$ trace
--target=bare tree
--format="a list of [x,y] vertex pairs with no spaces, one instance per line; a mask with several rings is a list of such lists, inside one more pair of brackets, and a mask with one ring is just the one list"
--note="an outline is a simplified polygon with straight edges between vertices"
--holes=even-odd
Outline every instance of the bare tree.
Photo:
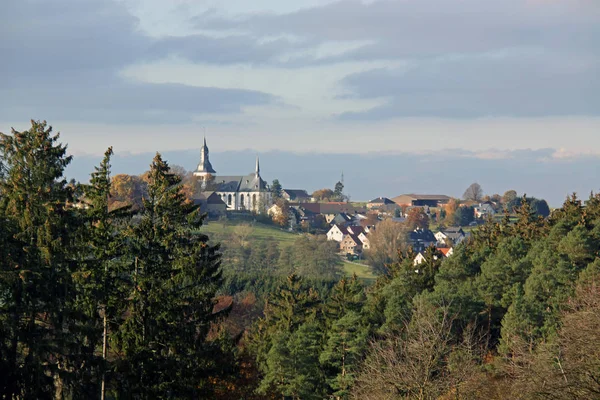
[[386,340],[372,343],[370,351],[357,378],[355,387],[352,394],[355,399],[375,400],[392,399],[435,399],[449,392],[454,392],[454,398],[468,398],[467,394],[461,396],[459,388],[477,371],[477,366],[472,337],[456,346],[452,330],[454,318],[449,312],[448,307],[435,307],[425,304],[422,299],[416,303],[411,320],[405,322],[404,333],[395,337],[391,337]]
[[483,197],[483,191],[481,187],[478,183],[472,183],[466,190],[463,195],[463,199],[465,200],[480,201]]
[[233,231],[233,236],[236,242],[238,242],[240,246],[245,246],[247,242],[247,238],[251,235],[254,229],[253,228],[250,224],[240,224],[236,226],[235,227]]

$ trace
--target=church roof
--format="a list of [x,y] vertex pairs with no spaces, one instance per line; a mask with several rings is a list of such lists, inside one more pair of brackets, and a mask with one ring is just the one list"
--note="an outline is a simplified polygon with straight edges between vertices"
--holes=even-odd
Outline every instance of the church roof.
[[217,176],[214,182],[216,185],[216,191],[221,192],[244,192],[263,191],[267,190],[267,183],[256,173],[252,173],[244,176]]

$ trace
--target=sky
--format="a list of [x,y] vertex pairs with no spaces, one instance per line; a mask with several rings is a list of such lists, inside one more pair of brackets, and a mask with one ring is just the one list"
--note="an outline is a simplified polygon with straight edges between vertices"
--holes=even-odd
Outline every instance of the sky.
[[[468,157],[474,170],[494,160],[509,161],[525,150],[529,166],[553,163],[575,174],[577,162],[600,159],[600,2],[596,0],[252,0],[3,0],[0,4],[0,132],[27,129],[29,119],[46,120],[55,127],[76,157],[97,157],[110,145],[121,155],[198,150],[205,134],[213,152],[286,153],[301,155],[408,155],[425,160],[428,155]],[[599,161],[589,172],[589,190],[598,189]],[[555,184],[545,176],[545,185]],[[502,168],[489,173],[502,174]]]

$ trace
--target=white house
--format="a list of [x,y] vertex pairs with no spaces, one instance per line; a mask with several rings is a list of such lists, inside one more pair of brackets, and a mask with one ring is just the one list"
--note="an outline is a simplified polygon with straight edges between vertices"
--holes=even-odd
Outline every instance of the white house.
[[466,237],[466,235],[462,228],[450,227],[439,231],[434,235],[437,241],[438,246],[442,246],[446,245],[447,241],[451,241],[455,245],[460,244]]
[[363,249],[367,249],[366,250],[370,249],[370,242],[368,237],[367,236],[366,232],[361,232],[358,236],[359,240],[361,240],[363,244]]
[[476,218],[481,219],[489,217],[487,216],[492,216],[496,214],[495,210],[493,208],[490,204],[486,203],[482,203],[475,207],[474,208],[474,213]]
[[347,228],[341,225],[333,225],[327,233],[327,240],[333,240],[341,243],[344,238],[344,236],[348,235],[348,231]]

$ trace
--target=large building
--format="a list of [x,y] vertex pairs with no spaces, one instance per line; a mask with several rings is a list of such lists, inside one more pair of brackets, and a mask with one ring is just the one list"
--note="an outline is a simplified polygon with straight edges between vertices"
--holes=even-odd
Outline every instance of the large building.
[[422,206],[437,207],[448,203],[451,198],[445,195],[416,194],[405,194],[393,198],[392,201],[393,201],[400,206]]
[[209,160],[209,152],[205,139],[201,150],[200,161],[193,175],[202,181],[202,187],[204,191],[208,191],[216,193],[227,206],[227,211],[251,211],[259,213],[265,211],[272,204],[272,199],[269,187],[265,181],[260,177],[260,166],[258,156],[256,160],[255,171],[246,175],[232,176],[219,176],[213,168]]

